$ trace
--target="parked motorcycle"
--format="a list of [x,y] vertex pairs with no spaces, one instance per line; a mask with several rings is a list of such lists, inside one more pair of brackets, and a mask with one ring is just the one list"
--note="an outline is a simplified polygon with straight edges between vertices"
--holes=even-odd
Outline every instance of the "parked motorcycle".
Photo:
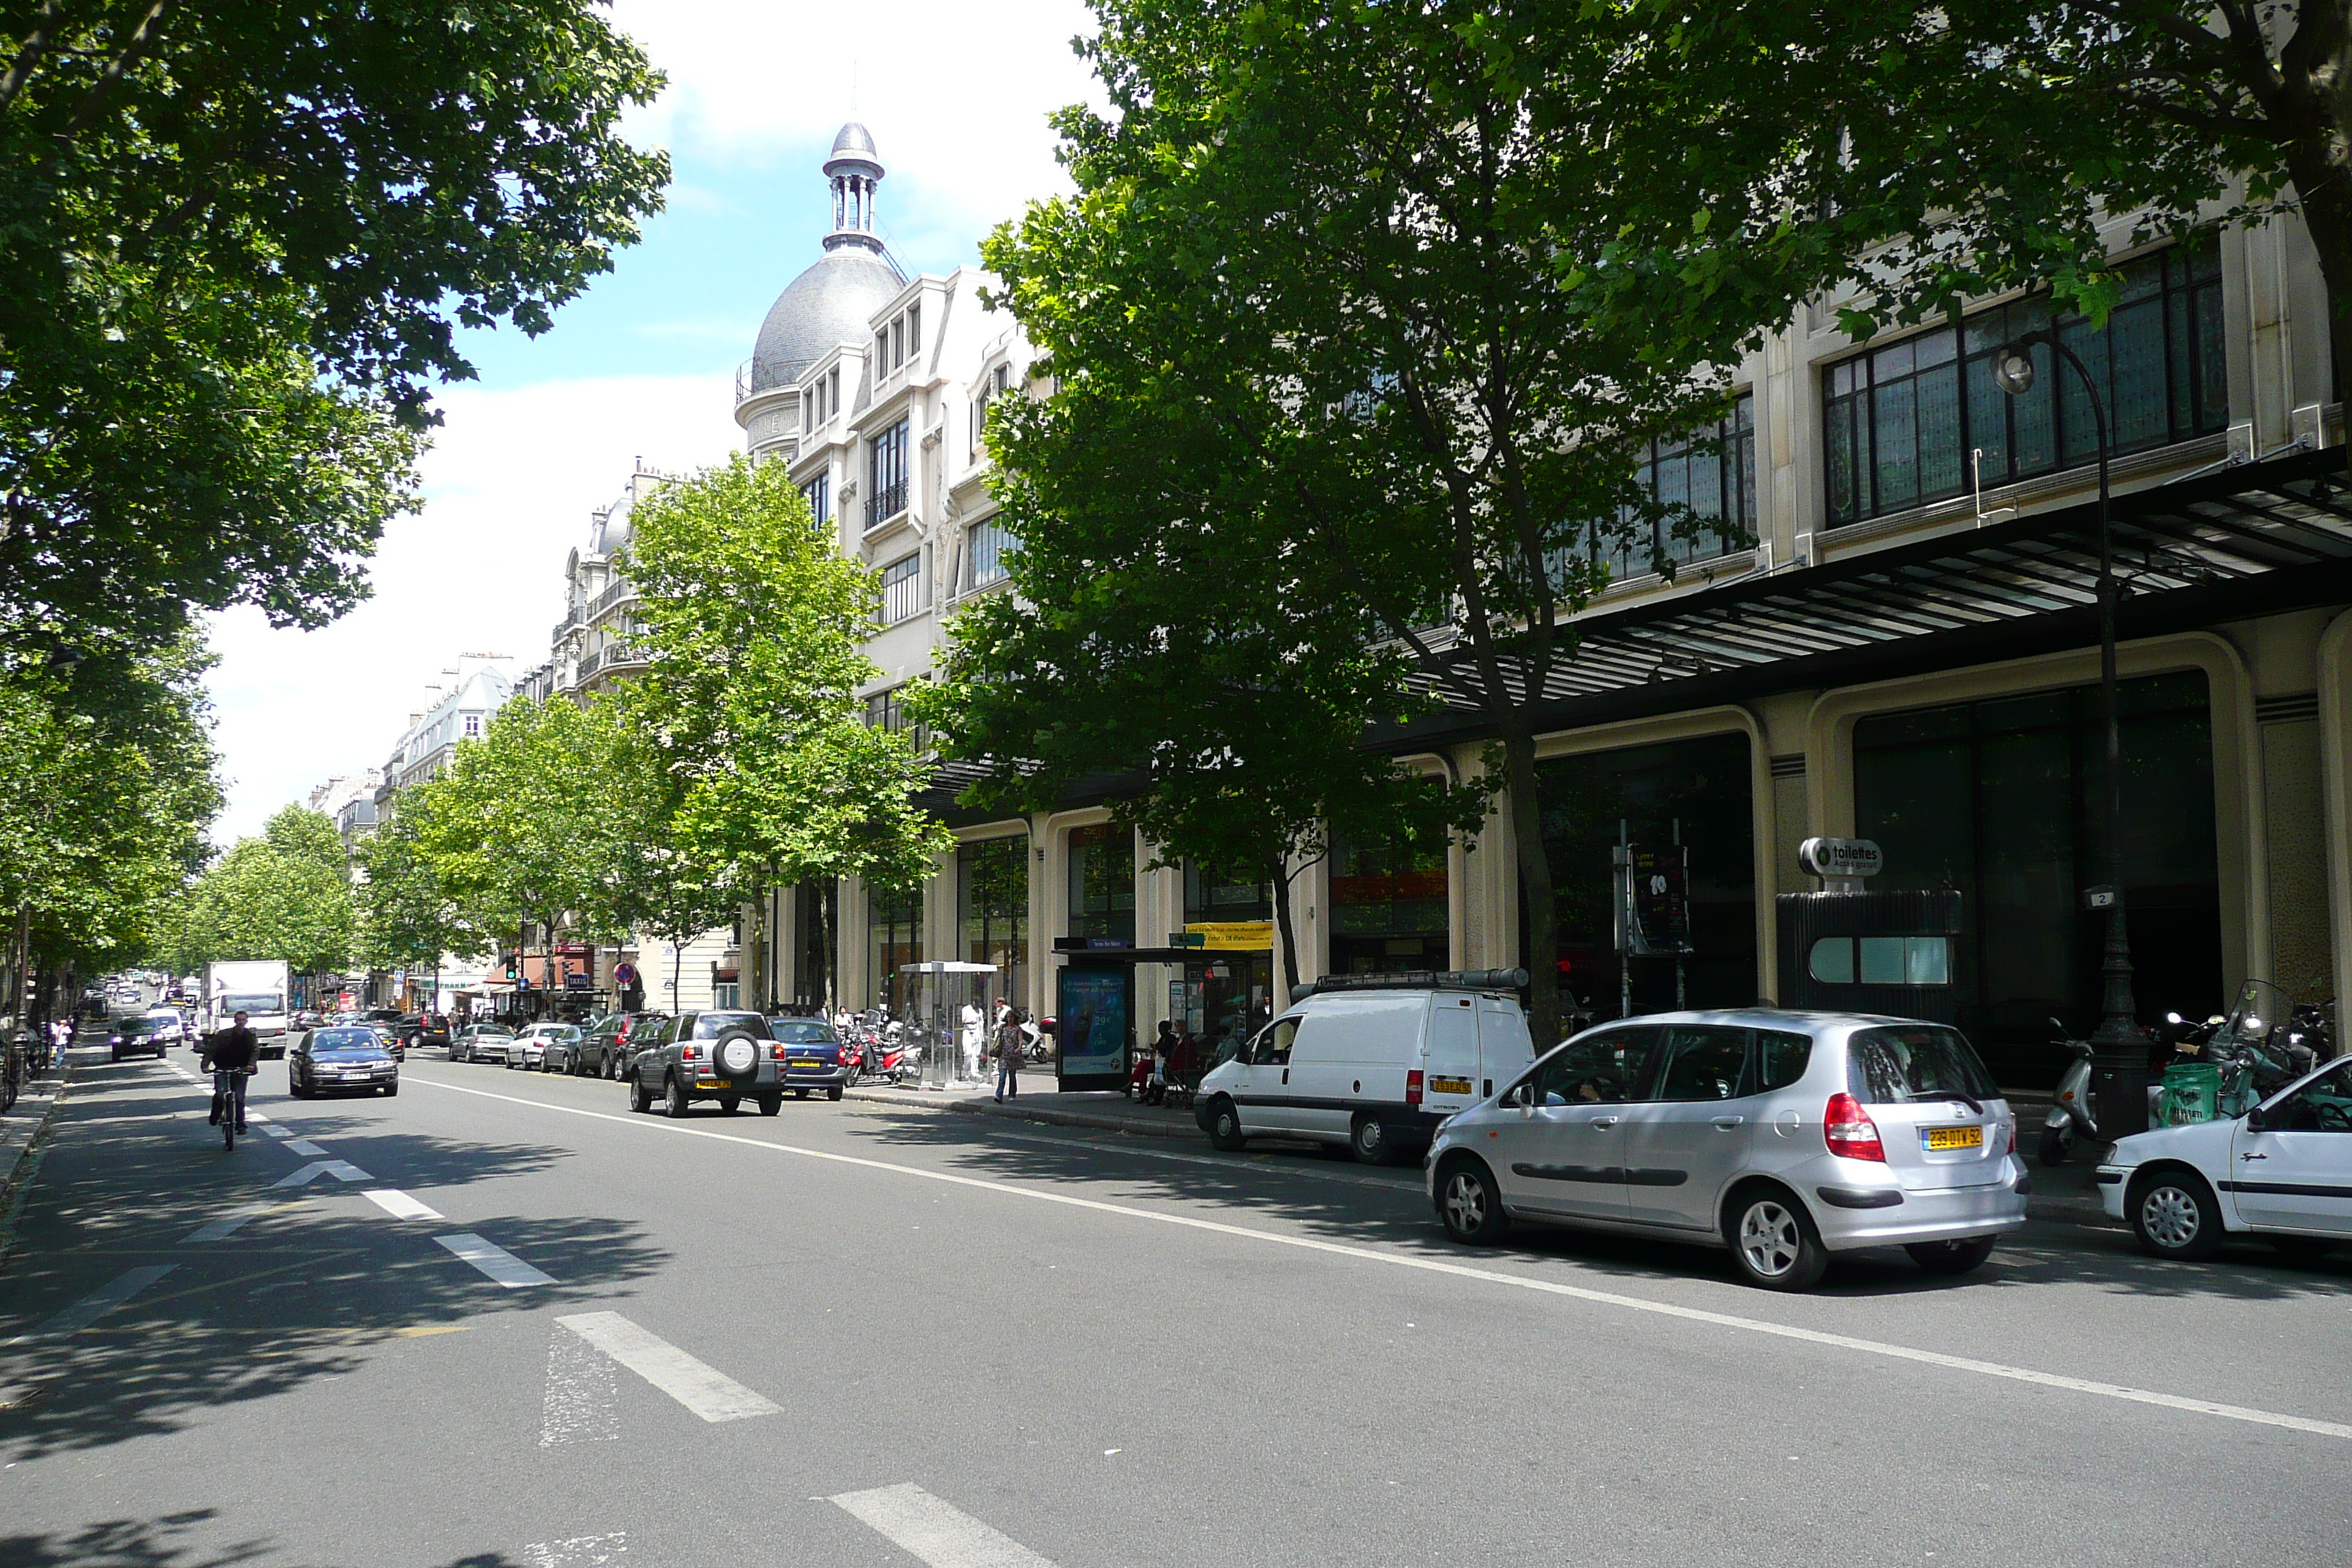
[[[2101,1141],[2092,1104],[2092,1047],[2088,1041],[2066,1037],[2064,1025],[2053,1017],[2050,1022],[2062,1032],[2059,1042],[2077,1058],[2063,1074],[2045,1120],[2037,1152],[2040,1162],[2050,1168],[2064,1164],[2078,1140]],[[2218,1014],[2199,1024],[2190,1024],[2175,1011],[2152,1031],[2147,1092],[2149,1124],[2155,1126],[2162,1091],[2163,1069],[2174,1061],[2197,1058],[2212,1037],[2226,1026]]]

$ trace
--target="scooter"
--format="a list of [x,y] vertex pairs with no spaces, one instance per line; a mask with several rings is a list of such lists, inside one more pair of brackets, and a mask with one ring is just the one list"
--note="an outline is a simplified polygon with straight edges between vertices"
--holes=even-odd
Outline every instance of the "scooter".
[[[2050,1022],[2062,1032],[2059,1043],[2077,1057],[2062,1076],[2039,1142],[2038,1158],[2043,1165],[2053,1168],[2065,1163],[2077,1139],[2097,1141],[2100,1136],[2092,1108],[2092,1047],[2088,1042],[2065,1036],[2064,1025],[2053,1017]],[[2188,1025],[2177,1012],[2168,1014],[2165,1022],[2152,1033],[2157,1051],[2195,1058],[2222,1026],[2224,1020],[2217,1015],[2201,1025]],[[2155,1126],[2162,1083],[2162,1068],[2153,1062],[2147,1087],[2148,1125]]]

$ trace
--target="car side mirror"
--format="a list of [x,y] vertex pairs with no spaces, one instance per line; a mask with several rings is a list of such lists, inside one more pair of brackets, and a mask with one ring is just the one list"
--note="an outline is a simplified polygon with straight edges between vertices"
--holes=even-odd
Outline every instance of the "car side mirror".
[[2262,1106],[2256,1105],[2249,1108],[2244,1116],[2245,1124],[2248,1131],[2264,1131],[2267,1125]]

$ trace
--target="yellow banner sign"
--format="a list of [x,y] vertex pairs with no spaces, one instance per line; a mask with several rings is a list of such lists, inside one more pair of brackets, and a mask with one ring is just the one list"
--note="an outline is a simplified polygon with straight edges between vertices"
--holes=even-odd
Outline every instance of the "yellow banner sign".
[[1275,922],[1269,921],[1191,922],[1184,927],[1186,934],[1202,937],[1202,947],[1206,951],[1267,951],[1273,946]]

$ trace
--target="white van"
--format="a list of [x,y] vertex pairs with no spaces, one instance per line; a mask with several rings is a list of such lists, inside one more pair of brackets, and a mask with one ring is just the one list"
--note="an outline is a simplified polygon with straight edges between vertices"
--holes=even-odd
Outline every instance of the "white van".
[[1534,1060],[1530,1036],[1516,991],[1526,982],[1524,971],[1487,971],[1398,976],[1341,976],[1305,988],[1288,1009],[1202,1079],[1195,1100],[1195,1117],[1216,1148],[1238,1151],[1252,1135],[1265,1134],[1349,1146],[1364,1163],[1383,1163],[1423,1148],[1444,1119],[1486,1099],[1523,1073]]

